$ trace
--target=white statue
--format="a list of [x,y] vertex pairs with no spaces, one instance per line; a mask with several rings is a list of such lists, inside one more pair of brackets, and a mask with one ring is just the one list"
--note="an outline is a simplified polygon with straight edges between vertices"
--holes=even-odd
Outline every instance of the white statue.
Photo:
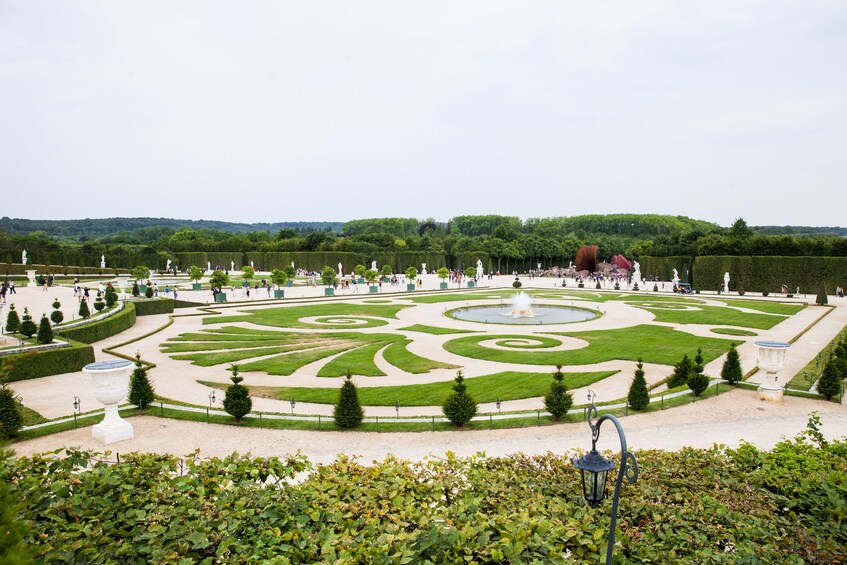
[[343,271],[342,264],[340,261],[338,264],[338,273],[340,277],[343,276]]
[[679,278],[677,269],[673,269],[673,277],[672,281],[674,286],[678,286],[678,284],[680,279]]
[[422,275],[426,275],[427,274],[426,265],[427,265],[426,263],[422,263],[422,269],[421,273]]
[[166,262],[166,271],[170,271],[171,260],[169,258]]
[[105,256],[103,255],[101,255],[100,267],[102,268],[106,268]]
[[641,277],[640,266],[639,262],[635,261],[634,264],[634,270],[632,278],[635,283],[641,283]]
[[371,270],[376,271],[378,271],[377,267],[377,263],[374,259],[371,264]]
[[728,272],[725,272],[724,277],[724,290],[725,292],[729,292],[729,287],[730,277]]
[[250,264],[251,268],[255,270],[254,263],[252,259],[250,262]]
[[291,267],[294,268],[295,268],[295,265],[293,260],[291,263]]
[[211,271],[211,265],[210,261],[207,261],[207,271]]
[[27,254],[26,250],[23,250],[22,253],[22,264],[25,265],[27,264]]
[[229,270],[234,271],[234,261],[231,260],[231,269]]
[[482,262],[479,258],[477,261],[477,276],[482,277],[484,273],[483,270],[483,264]]

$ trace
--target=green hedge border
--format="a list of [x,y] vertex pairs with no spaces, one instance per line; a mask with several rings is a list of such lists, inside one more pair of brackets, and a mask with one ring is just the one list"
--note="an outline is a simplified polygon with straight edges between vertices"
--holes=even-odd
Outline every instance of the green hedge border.
[[62,337],[86,344],[90,344],[115,335],[133,326],[136,321],[136,308],[134,303],[127,302],[121,311],[106,318],[88,324],[58,332]]
[[152,299],[138,299],[127,303],[131,303],[135,305],[136,316],[142,316],[173,313],[174,309],[174,300],[167,298],[154,298]]
[[84,366],[95,361],[94,349],[91,345],[69,340],[71,346],[67,347],[40,351],[33,353],[25,353],[7,357],[15,366],[9,374],[9,382],[27,380],[54,375],[81,371]]

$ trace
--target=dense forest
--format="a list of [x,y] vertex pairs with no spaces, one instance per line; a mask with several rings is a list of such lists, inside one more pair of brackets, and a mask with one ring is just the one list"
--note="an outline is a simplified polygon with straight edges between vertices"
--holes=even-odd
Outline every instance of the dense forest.
[[346,252],[368,257],[380,254],[424,253],[448,258],[473,255],[488,256],[492,266],[504,262],[513,266],[567,265],[582,244],[599,245],[599,259],[608,261],[614,255],[623,254],[629,258],[714,255],[799,256],[847,256],[847,238],[837,235],[843,228],[769,227],[763,231],[750,227],[740,218],[729,228],[682,216],[611,214],[526,219],[502,215],[457,216],[444,223],[431,219],[397,218],[356,219],[342,224],[315,222],[256,224],[136,218],[124,218],[53,221],[0,219],[0,254],[0,262],[19,263],[22,250],[27,249],[31,263],[97,265],[101,254],[108,257],[110,266],[130,267],[137,262],[153,263],[173,252]]

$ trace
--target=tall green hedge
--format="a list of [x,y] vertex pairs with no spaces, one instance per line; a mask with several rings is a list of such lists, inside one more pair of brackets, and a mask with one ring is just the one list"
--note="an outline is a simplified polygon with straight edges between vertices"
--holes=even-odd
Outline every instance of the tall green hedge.
[[716,290],[723,281],[724,273],[730,272],[730,290],[779,292],[783,283],[793,292],[799,287],[801,293],[816,293],[822,282],[829,288],[847,285],[847,257],[724,256],[701,256],[696,258],[694,266],[695,270],[696,289]]
[[134,304],[136,316],[143,316],[169,313],[173,313],[174,309],[174,303],[173,299],[165,298],[152,298],[150,299],[137,299],[132,301],[131,304]]
[[71,347],[44,350],[31,354],[26,353],[10,356],[9,359],[15,364],[9,375],[9,381],[16,381],[27,380],[47,376],[81,371],[84,366],[95,361],[94,350],[91,345],[70,341]]
[[34,264],[0,263],[0,276],[5,275],[25,275],[27,270],[36,270],[38,275],[50,273],[56,275],[62,275],[65,273],[77,275],[77,274],[98,275],[102,274],[111,276],[116,274],[129,272],[128,269],[110,267],[103,269],[96,267],[83,267],[72,265],[68,266],[51,264]]
[[135,304],[131,302],[127,302],[123,310],[104,319],[62,331],[57,330],[61,337],[74,340],[83,343],[90,344],[115,335],[133,326],[136,320],[136,309]]
[[664,257],[642,256],[639,261],[641,273],[643,278],[648,281],[655,276],[658,280],[665,281],[671,281],[673,277],[673,269],[677,269],[680,281],[684,283],[692,283],[696,276],[695,261],[693,257],[687,256],[672,256]]

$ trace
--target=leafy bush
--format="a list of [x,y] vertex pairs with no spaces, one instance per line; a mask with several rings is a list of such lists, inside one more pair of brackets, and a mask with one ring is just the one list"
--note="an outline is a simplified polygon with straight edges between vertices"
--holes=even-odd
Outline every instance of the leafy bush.
[[640,357],[637,363],[637,368],[634,374],[634,377],[629,389],[628,396],[628,401],[629,405],[633,410],[640,411],[646,409],[650,402],[650,398],[643,368],[643,363]]
[[136,308],[135,303],[127,302],[122,310],[116,313],[110,315],[103,319],[69,329],[59,329],[58,333],[64,338],[71,339],[83,343],[90,344],[115,335],[133,326],[136,320]]
[[248,282],[255,277],[255,270],[250,265],[245,265],[242,269],[242,279],[246,282]]
[[550,390],[544,398],[545,409],[553,416],[554,420],[558,421],[567,414],[573,404],[573,395],[568,391],[564,381],[564,375],[561,370],[562,366],[557,364],[556,370],[553,374],[553,382],[551,383]]
[[239,384],[244,379],[238,375],[238,365],[234,364],[228,369],[232,372],[231,381],[234,383],[226,389],[223,405],[225,411],[234,417],[237,422],[240,422],[242,417],[250,412],[252,408],[252,401],[249,395],[249,390],[246,386]]
[[224,271],[220,270],[216,270],[210,277],[210,283],[213,288],[223,289],[223,287],[230,284],[230,277]]
[[359,426],[362,422],[364,416],[364,412],[359,402],[357,386],[352,381],[349,371],[340,390],[338,403],[334,408],[333,414],[335,422],[339,427],[346,428],[354,428]]
[[174,303],[173,299],[165,298],[156,298],[154,299],[132,301],[136,309],[136,316],[144,316],[168,313],[172,313],[174,309]]
[[333,286],[337,281],[337,273],[332,267],[328,266],[324,266],[320,277],[322,284],[326,286]]
[[380,271],[380,272],[382,276],[384,276],[389,277],[393,275],[393,270],[390,265],[384,264]]
[[44,313],[40,321],[37,337],[38,343],[43,344],[47,344],[51,343],[54,339],[54,333],[51,326],[50,322]]
[[367,269],[363,272],[363,276],[369,284],[373,284],[376,280],[379,275],[377,271],[371,269]]
[[465,277],[470,278],[474,278],[476,275],[476,268],[474,267],[469,267],[464,270]]
[[285,271],[278,269],[273,269],[270,274],[270,279],[273,284],[279,286],[283,286],[288,279],[289,278]]
[[28,308],[25,307],[19,330],[25,337],[30,338],[38,331],[38,327],[36,325],[33,321],[31,316],[28,312]]
[[154,401],[155,393],[151,382],[148,377],[147,370],[144,366],[139,352],[136,355],[135,367],[130,379],[128,398],[129,403],[138,406],[141,410],[148,406]]
[[739,355],[734,345],[728,353],[725,361],[722,367],[721,374],[721,378],[733,385],[741,381],[743,377],[742,367],[741,367]]
[[[30,562],[26,543],[24,539],[27,533],[27,529],[22,521],[18,517],[21,501],[16,499],[10,492],[9,486],[0,480],[0,532],[3,532],[3,536],[0,540],[0,563],[15,564],[24,564]],[[12,453],[0,448],[0,468],[4,467],[7,461],[12,458]]]
[[828,401],[842,393],[842,377],[839,373],[838,368],[834,359],[830,358],[825,365],[823,372],[817,384],[817,389],[818,393],[824,396]]
[[90,311],[88,305],[87,300],[84,299],[80,301],[80,308],[79,306],[78,314],[81,318],[86,319],[90,316]]
[[415,267],[410,267],[405,270],[405,274],[408,282],[413,282],[415,281],[417,277],[418,271]]
[[15,308],[15,304],[10,304],[10,309],[7,317],[5,331],[8,333],[15,333],[19,331],[21,322],[18,314]]
[[81,371],[84,366],[95,361],[94,352],[91,345],[71,341],[71,347],[58,348],[12,356],[10,360],[14,362],[14,366],[9,373],[9,381],[20,381],[52,375],[76,372]]
[[154,291],[152,285],[147,285],[145,292],[145,297],[148,298],[153,298],[154,296]]
[[436,272],[438,277],[443,280],[447,279],[449,276],[449,270],[445,267],[440,267]]
[[195,266],[191,266],[188,270],[188,275],[190,280],[194,281],[195,283],[200,281],[203,276],[203,270],[199,267]]
[[684,355],[682,360],[675,366],[674,370],[668,379],[667,384],[668,388],[673,388],[687,384],[688,378],[691,372],[691,362],[687,355]]
[[354,267],[353,272],[357,277],[363,277],[366,270],[366,269],[365,265],[359,264]]
[[132,278],[136,281],[141,280],[147,280],[150,276],[150,269],[143,265],[138,265],[132,269],[131,274]]
[[477,403],[466,391],[466,386],[464,383],[464,378],[461,370],[459,370],[454,380],[453,391],[442,403],[442,410],[444,415],[457,427],[462,427],[476,415],[477,411]]

